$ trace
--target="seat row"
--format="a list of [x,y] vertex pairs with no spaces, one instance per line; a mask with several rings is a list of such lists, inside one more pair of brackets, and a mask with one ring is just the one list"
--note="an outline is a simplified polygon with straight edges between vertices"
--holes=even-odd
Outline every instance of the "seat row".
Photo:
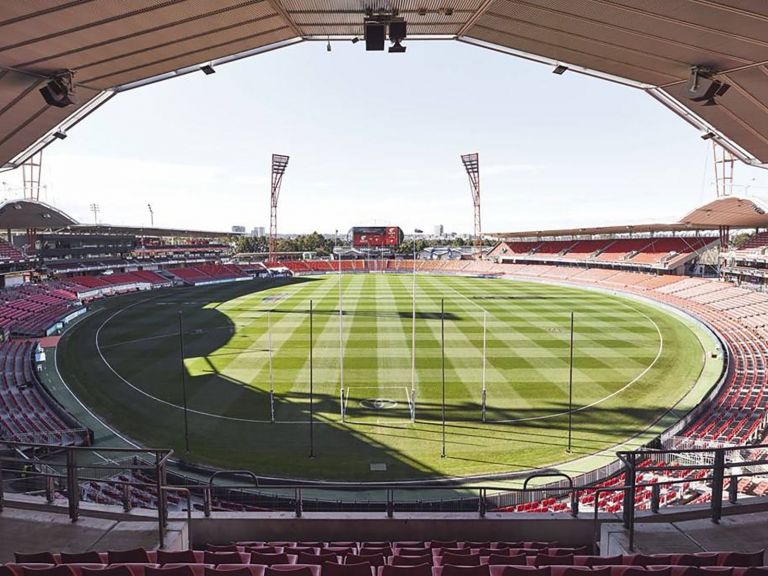
[[449,565],[441,567],[431,567],[425,564],[414,566],[390,566],[374,567],[366,562],[358,564],[341,564],[327,562],[321,566],[315,565],[239,565],[177,564],[161,566],[154,564],[75,564],[61,565],[39,564],[10,564],[0,565],[0,576],[764,576],[768,575],[768,567],[701,567],[660,565],[647,567],[622,565],[586,566],[552,566],[542,567],[498,565],[465,567]]

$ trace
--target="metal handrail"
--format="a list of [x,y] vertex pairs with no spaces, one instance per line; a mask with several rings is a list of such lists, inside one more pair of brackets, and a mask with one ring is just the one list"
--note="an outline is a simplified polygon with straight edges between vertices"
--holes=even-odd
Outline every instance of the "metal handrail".
[[[187,502],[187,540],[190,544],[193,542],[192,533],[192,503],[191,492],[186,488],[171,486],[161,486],[161,492],[173,491],[176,492],[181,492],[185,494]],[[161,549],[165,547],[165,526],[162,520],[162,515],[158,515],[160,519],[159,524],[159,544]]]

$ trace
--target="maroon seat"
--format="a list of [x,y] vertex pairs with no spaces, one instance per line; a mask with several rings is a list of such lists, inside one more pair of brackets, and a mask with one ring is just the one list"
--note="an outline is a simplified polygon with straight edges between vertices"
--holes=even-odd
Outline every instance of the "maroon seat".
[[752,567],[763,566],[765,550],[761,550],[756,552],[750,553],[730,552],[718,554],[718,564],[723,566],[740,567]]
[[479,566],[481,563],[481,558],[479,554],[454,554],[446,552],[441,558],[441,565],[446,566],[446,565],[461,566]]
[[628,567],[621,574],[621,576],[671,576],[671,567],[656,567],[652,568],[638,567]]
[[60,555],[60,563],[65,564],[101,564],[104,562],[100,554],[95,551],[88,551],[80,553],[70,553],[62,552]]
[[615,566],[622,565],[622,555],[618,555],[609,557],[595,556],[587,556],[584,558],[583,565],[591,567],[596,566]]
[[246,562],[242,555],[238,552],[213,552],[205,550],[203,556],[203,562],[206,564],[216,565],[223,564],[245,564]]
[[507,566],[505,566],[500,576],[551,576],[551,569],[549,566],[539,567],[508,566]]
[[612,570],[610,566],[604,566],[599,568],[595,568],[584,566],[569,566],[563,571],[561,576],[612,576]]
[[244,565],[233,569],[213,568],[206,566],[204,572],[204,576],[252,576],[251,572],[248,566]]
[[472,541],[468,542],[465,542],[465,546],[469,548],[473,548],[477,549],[482,548],[491,548],[492,546],[490,541],[477,542],[473,542]]
[[541,555],[537,555],[534,559],[534,565],[538,567],[545,566],[570,565],[574,564],[574,554],[568,554],[566,555],[557,556]]
[[318,565],[297,565],[283,564],[266,568],[264,576],[320,576],[321,572],[321,567]]
[[552,556],[569,555],[567,554],[578,555],[585,555],[589,552],[586,546],[585,547],[571,548],[558,547],[558,548],[549,547],[545,549],[544,554]]
[[433,556],[430,554],[427,555],[417,556],[407,556],[395,555],[391,557],[390,564],[394,566],[414,566],[427,563],[430,567],[433,563]]
[[107,551],[108,564],[122,564],[145,563],[150,563],[149,555],[145,549],[141,548],[119,551]]
[[452,548],[454,549],[459,548],[458,543],[456,540],[450,541],[444,541],[434,540],[430,542],[430,548],[434,549],[447,548]]
[[195,576],[194,572],[191,567],[184,565],[173,567],[147,567],[145,570],[145,576]]
[[768,567],[748,567],[744,569],[742,576],[768,576]]
[[219,574],[227,576],[232,576],[236,575],[241,576],[263,576],[266,569],[266,567],[262,565],[238,564],[223,564],[215,567]]
[[253,554],[254,553],[268,554],[283,553],[284,549],[280,547],[272,546],[245,546],[245,552]]
[[112,566],[101,568],[81,568],[80,572],[82,576],[133,576],[133,572],[125,564],[120,566]]
[[465,555],[473,553],[471,548],[435,548],[432,552],[438,555],[443,555],[449,553],[459,555]]
[[389,547],[370,547],[366,546],[359,549],[359,555],[366,555],[381,554],[386,557],[389,557],[393,555],[393,550]]
[[398,555],[407,556],[421,556],[431,554],[431,550],[424,547],[400,547],[396,549]]
[[44,568],[32,568],[25,566],[22,567],[24,576],[76,576],[75,572],[70,565],[57,565]]
[[250,558],[250,564],[258,564],[267,566],[271,566],[275,564],[292,564],[291,560],[287,553],[251,553]]
[[271,546],[284,548],[285,547],[292,547],[296,545],[296,543],[294,542],[280,541],[270,541],[262,544],[266,546]]
[[513,555],[491,554],[488,558],[487,564],[492,565],[520,565],[524,566],[527,564],[526,560],[527,556],[523,554]]
[[237,545],[233,544],[225,545],[215,545],[209,544],[206,546],[206,550],[214,552],[239,552]]
[[364,555],[348,554],[344,556],[344,564],[354,564],[367,563],[371,566],[379,567],[385,565],[385,558],[383,554]]
[[412,566],[402,566],[386,565],[380,568],[380,572],[378,576],[432,576],[432,567],[428,564],[425,563]]
[[674,559],[674,565],[689,566],[701,567],[706,566],[717,566],[718,560],[718,553],[711,553],[709,554],[679,554]]
[[664,565],[672,565],[672,555],[662,555],[658,554],[656,555],[634,554],[635,555],[624,556],[624,564],[635,566]]
[[489,566],[487,565],[461,566],[449,565],[442,566],[440,576],[490,576]]
[[20,553],[16,552],[14,555],[16,563],[20,564],[24,563],[29,564],[35,563],[46,564],[55,564],[57,563],[53,554],[49,552],[27,553]]
[[321,574],[323,576],[373,576],[371,566],[368,562],[353,564],[341,564],[330,562],[326,562],[322,565]]
[[326,562],[336,563],[338,559],[337,555],[333,553],[327,554],[319,553],[321,554],[311,554],[304,552],[297,555],[296,563],[300,564],[317,565],[322,565]]
[[427,544],[423,541],[398,541],[393,543],[393,548],[425,548]]
[[200,563],[169,563],[163,566],[169,568],[173,568],[181,566],[185,566],[190,568],[195,576],[205,576],[205,569],[210,568],[208,565]]
[[302,546],[292,546],[290,547],[284,547],[283,552],[287,554],[297,555],[301,553],[305,553],[316,554],[318,553],[318,547]]
[[157,563],[161,565],[172,563],[185,563],[192,564],[197,563],[197,559],[193,550],[169,551],[161,550],[157,550],[156,554],[157,556]]
[[357,542],[351,541],[332,541],[327,544],[327,547],[344,547],[357,548]]

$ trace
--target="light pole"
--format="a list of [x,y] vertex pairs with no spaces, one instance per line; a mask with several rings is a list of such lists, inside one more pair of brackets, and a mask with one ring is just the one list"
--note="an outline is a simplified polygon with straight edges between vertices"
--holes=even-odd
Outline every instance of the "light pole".
[[154,227],[154,215],[153,210],[151,204],[148,203],[147,205],[150,217],[150,223],[151,227]]
[[183,326],[183,315],[181,310],[178,311],[179,331],[180,351],[182,392],[184,423],[185,455],[189,456],[190,449],[189,444],[188,408],[187,402],[186,379],[185,372],[186,372],[184,360],[185,353],[184,349]]
[[94,224],[98,226],[98,214],[100,210],[99,204],[95,203],[91,203],[90,206],[90,210],[93,212],[94,216]]
[[[338,320],[339,338],[339,367],[340,389],[340,411],[342,423],[345,419],[345,413],[344,398],[345,394],[344,381],[344,369],[343,362],[344,358],[343,351],[343,307],[342,284],[342,272],[340,251],[337,246],[338,272],[338,300],[339,316]],[[338,230],[336,230],[335,244],[338,244]]]
[[415,420],[415,370],[416,348],[416,239],[415,235],[424,232],[416,227],[414,230],[412,267],[412,347],[411,378],[412,382],[411,391],[411,401],[414,408],[412,411],[412,420]]

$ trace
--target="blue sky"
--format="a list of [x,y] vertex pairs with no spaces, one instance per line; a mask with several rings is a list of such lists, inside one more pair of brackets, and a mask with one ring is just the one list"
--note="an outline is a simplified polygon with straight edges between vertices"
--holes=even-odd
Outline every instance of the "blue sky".
[[[279,225],[280,232],[330,232],[364,224],[395,224],[409,230],[443,224],[448,231],[470,232],[473,224],[471,197],[459,155],[480,152],[484,231],[497,231],[674,220],[714,196],[711,149],[692,128],[641,91],[570,73],[556,77],[549,67],[456,42],[409,42],[407,54],[366,53],[363,44],[335,43],[330,54],[321,42],[307,42],[220,67],[215,75],[192,74],[119,95],[45,151],[43,198],[85,223],[94,220],[87,207],[94,201],[101,205],[100,221],[116,224],[148,225],[147,203],[153,203],[156,225],[220,230],[236,225],[268,226],[270,155],[274,152],[291,155],[280,198]],[[768,197],[768,171],[736,165],[736,190]],[[20,173],[2,173],[7,197],[20,185]]]

